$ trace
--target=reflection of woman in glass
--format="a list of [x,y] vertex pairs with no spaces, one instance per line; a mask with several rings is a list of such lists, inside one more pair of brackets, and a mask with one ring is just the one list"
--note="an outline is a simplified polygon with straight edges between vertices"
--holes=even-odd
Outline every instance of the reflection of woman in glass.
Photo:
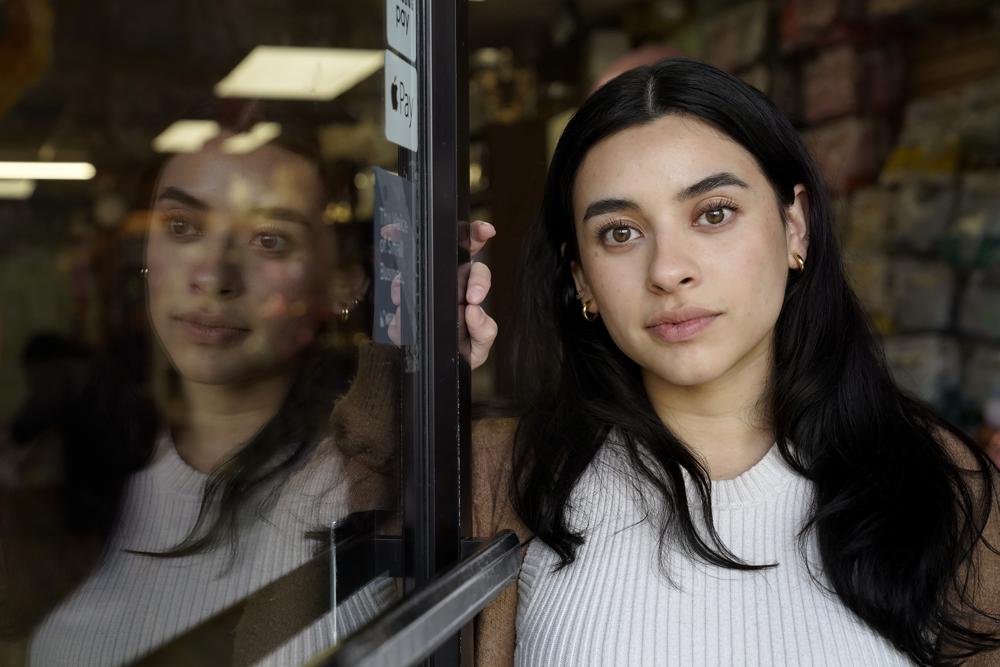
[[[165,422],[148,465],[129,479],[105,554],[95,571],[43,624],[32,640],[31,662],[38,665],[114,665],[137,658],[308,561],[319,545],[306,534],[358,510],[394,508],[393,442],[365,441],[394,433],[396,372],[391,353],[364,346],[355,384],[330,422],[332,404],[344,387],[343,364],[322,348],[319,337],[342,308],[333,304],[330,282],[336,251],[331,228],[324,224],[325,191],[315,158],[290,142],[271,142],[248,153],[230,153],[225,140],[248,125],[246,117],[196,153],[177,155],[166,164],[157,182],[145,255],[149,315],[156,339],[174,371],[175,391],[166,391]],[[299,664],[387,604],[394,593],[393,582],[381,579],[339,607],[335,625],[323,618],[269,658],[276,664]],[[469,319],[472,337],[488,347],[495,327],[477,307]],[[469,286],[488,289],[488,276],[477,268]]]
[[[542,219],[528,238],[521,297],[526,313],[518,363],[524,407],[514,439],[512,502],[524,524],[495,509],[482,533],[506,524],[532,534],[516,591],[484,612],[477,641],[481,664],[562,665],[862,665],[935,664],[947,657],[998,647],[1000,599],[1000,514],[996,471],[970,438],[895,387],[877,342],[845,279],[831,224],[831,210],[815,167],[791,125],[764,96],[730,75],[693,61],[670,60],[624,74],[590,96],[567,126],[551,161]],[[480,459],[502,461],[503,430],[480,431]],[[1000,653],[992,652],[974,664],[996,664]],[[516,655],[509,629],[517,609]]]

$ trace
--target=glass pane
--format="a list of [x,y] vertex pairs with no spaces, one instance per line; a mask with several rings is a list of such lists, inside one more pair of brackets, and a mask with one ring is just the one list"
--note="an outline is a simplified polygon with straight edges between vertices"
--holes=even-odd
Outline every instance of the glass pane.
[[[395,173],[398,149],[386,139],[383,124],[384,3],[250,2],[236,3],[10,0],[0,4],[0,226],[6,232],[0,262],[0,663],[53,665],[305,662],[392,603],[400,590],[388,557],[371,560],[374,533],[398,532],[399,444],[405,329],[396,306],[412,281],[396,279],[414,260],[388,237],[407,230],[376,225],[379,186]],[[393,282],[402,283],[401,298],[393,299]],[[365,560],[345,567],[352,552]]]

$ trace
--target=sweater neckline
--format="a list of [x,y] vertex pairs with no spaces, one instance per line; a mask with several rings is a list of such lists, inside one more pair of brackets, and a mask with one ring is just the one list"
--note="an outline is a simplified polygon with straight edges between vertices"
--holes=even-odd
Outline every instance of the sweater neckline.
[[721,480],[711,480],[710,485],[714,509],[733,509],[768,500],[785,493],[801,479],[783,458],[777,446],[773,444],[763,457],[748,469],[734,478]]
[[165,431],[158,440],[156,451],[156,459],[152,469],[155,480],[167,488],[179,494],[200,496],[210,475],[197,470],[184,461],[176,450],[176,446],[169,432]]

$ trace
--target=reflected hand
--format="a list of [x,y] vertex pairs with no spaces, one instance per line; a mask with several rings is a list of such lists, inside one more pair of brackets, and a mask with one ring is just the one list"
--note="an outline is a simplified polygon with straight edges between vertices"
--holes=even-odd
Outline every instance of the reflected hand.
[[392,320],[388,323],[387,330],[387,334],[390,340],[397,346],[401,346],[401,291],[402,281],[400,273],[397,272],[390,285],[390,299],[395,308]]

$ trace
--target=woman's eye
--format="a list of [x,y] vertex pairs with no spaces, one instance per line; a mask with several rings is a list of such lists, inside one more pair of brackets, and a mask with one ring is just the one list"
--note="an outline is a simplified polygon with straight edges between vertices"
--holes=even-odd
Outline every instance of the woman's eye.
[[703,212],[699,218],[699,222],[707,226],[717,226],[721,225],[729,220],[735,210],[728,206],[719,206],[710,209]]
[[196,235],[197,231],[196,227],[188,221],[177,218],[173,218],[167,220],[167,228],[169,233],[173,236],[179,238],[188,238]]
[[624,225],[618,225],[605,230],[602,235],[605,242],[614,245],[619,245],[627,243],[638,237],[638,232],[634,228]]
[[274,233],[258,233],[253,240],[253,244],[269,252],[280,252],[288,248],[289,242],[284,236]]

